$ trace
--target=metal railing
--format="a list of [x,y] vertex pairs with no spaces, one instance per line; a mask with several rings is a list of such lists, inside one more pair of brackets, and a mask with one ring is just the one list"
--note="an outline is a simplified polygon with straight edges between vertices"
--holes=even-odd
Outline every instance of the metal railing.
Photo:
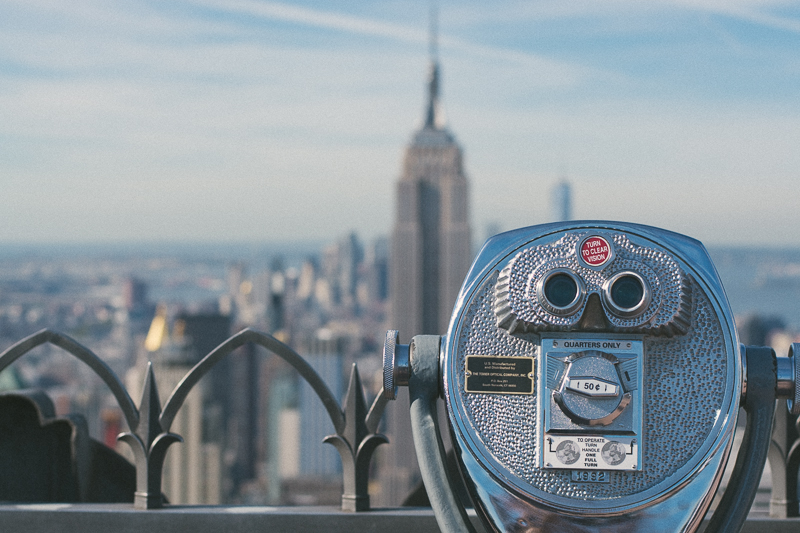
[[141,402],[137,408],[119,377],[93,352],[68,336],[51,330],[43,330],[18,342],[0,354],[0,372],[21,357],[42,344],[49,343],[61,348],[89,366],[109,388],[124,416],[130,430],[117,437],[129,445],[135,458],[136,476],[135,509],[155,509],[163,507],[162,486],[162,472],[167,452],[171,444],[182,441],[182,437],[170,431],[174,419],[193,387],[218,363],[238,348],[247,343],[260,345],[289,363],[311,387],[322,402],[333,424],[336,433],[325,438],[325,442],[332,444],[341,455],[343,480],[342,511],[369,511],[368,476],[371,459],[376,447],[389,441],[377,429],[387,401],[379,394],[368,411],[357,367],[353,365],[344,402],[341,406],[321,377],[299,354],[273,336],[247,328],[228,339],[200,360],[179,382],[162,408],[158,397],[156,379],[151,363],[148,363]]
[[[418,509],[373,510],[362,518],[350,513],[337,514],[332,509],[312,508],[205,506],[168,506],[164,513],[151,514],[152,518],[142,518],[133,510],[164,508],[161,488],[164,462],[169,446],[183,438],[170,430],[174,420],[191,390],[212,368],[238,348],[248,343],[262,346],[291,365],[311,387],[322,402],[336,432],[324,439],[339,452],[342,463],[343,488],[341,511],[369,511],[368,477],[372,456],[377,447],[389,441],[377,431],[387,401],[379,393],[368,410],[357,366],[353,365],[344,401],[341,405],[319,374],[295,351],[273,336],[250,329],[245,329],[229,338],[199,361],[176,386],[162,408],[158,396],[156,378],[150,362],[145,376],[141,402],[137,407],[119,377],[95,353],[68,336],[51,330],[43,330],[18,342],[0,354],[0,372],[38,346],[48,343],[57,346],[86,364],[106,384],[121,410],[129,428],[118,438],[129,445],[135,458],[136,488],[133,505],[117,504],[38,504],[0,505],[0,519],[3,524],[29,524],[18,531],[30,530],[31,524],[45,524],[48,531],[73,531],[69,524],[78,517],[85,524],[97,523],[97,529],[121,531],[142,529],[153,521],[178,520],[183,524],[206,524],[198,530],[206,530],[214,524],[249,524],[281,530],[291,522],[293,530],[333,530],[373,530],[385,533],[396,530],[435,531],[436,525],[431,511]],[[787,412],[784,402],[778,402],[769,457],[772,474],[772,487],[769,515],[772,519],[751,516],[743,531],[757,531],[764,526],[774,531],[796,531],[800,524],[798,517],[797,485],[800,460],[800,420]],[[183,531],[171,524],[170,530]]]

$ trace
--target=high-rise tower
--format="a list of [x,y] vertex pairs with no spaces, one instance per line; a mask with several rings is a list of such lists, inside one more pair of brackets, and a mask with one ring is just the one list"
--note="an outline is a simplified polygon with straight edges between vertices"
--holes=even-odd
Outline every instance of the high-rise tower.
[[[395,222],[391,241],[389,290],[391,303],[389,327],[400,330],[401,341],[407,342],[416,334],[444,334],[462,282],[471,263],[468,187],[462,164],[462,151],[444,124],[444,115],[439,102],[440,77],[436,46],[435,9],[432,9],[430,75],[427,88],[427,103],[422,127],[414,133],[403,160],[402,174],[398,182]],[[381,474],[383,488],[378,501],[385,506],[398,506],[420,482],[409,417],[407,391],[400,389],[396,403],[386,411],[386,433],[392,443],[385,452]]]
[[551,215],[550,222],[556,222],[572,220],[571,188],[569,182],[563,177],[551,190]]
[[468,197],[468,184],[463,170],[462,151],[444,124],[444,115],[439,102],[439,66],[436,48],[436,30],[431,32],[431,59],[426,111],[422,128],[415,132],[404,156],[402,175],[398,183],[395,222],[392,239],[390,284],[391,302],[391,328],[399,330],[404,339],[409,339],[416,334],[444,334],[462,281],[470,265],[471,255]]

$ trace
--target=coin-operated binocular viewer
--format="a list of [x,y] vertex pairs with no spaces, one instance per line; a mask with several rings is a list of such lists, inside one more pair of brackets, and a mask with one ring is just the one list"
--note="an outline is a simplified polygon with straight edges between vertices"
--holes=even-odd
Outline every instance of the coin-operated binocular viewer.
[[388,331],[384,357],[384,394],[393,399],[397,386],[410,386],[412,427],[423,479],[442,531],[472,530],[448,480],[436,420],[436,399],[444,397],[448,423],[460,470],[476,508],[487,527],[501,531],[645,531],[693,531],[700,526],[716,492],[731,451],[740,406],[746,410],[747,426],[730,481],[706,531],[739,531],[753,500],[767,455],[776,398],[787,398],[791,412],[800,412],[799,368],[792,353],[778,358],[770,348],[740,346],[731,310],[717,274],[703,244],[691,238],[651,227],[615,222],[575,222],[530,227],[495,236],[483,246],[462,287],[446,336],[416,336],[409,345],[399,344],[397,331]]

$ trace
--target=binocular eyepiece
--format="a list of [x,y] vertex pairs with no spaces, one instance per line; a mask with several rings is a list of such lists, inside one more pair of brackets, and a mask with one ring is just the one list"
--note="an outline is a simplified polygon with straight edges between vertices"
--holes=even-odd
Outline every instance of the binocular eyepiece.
[[616,222],[575,222],[530,227],[495,236],[485,244],[465,279],[445,337],[419,336],[403,346],[396,331],[388,331],[384,360],[384,396],[393,399],[397,386],[410,385],[412,423],[422,473],[442,530],[470,529],[469,523],[448,486],[439,451],[433,409],[437,396],[445,399],[448,423],[460,469],[478,513],[490,528],[501,531],[692,531],[699,527],[717,489],[730,454],[740,406],[745,407],[750,428],[738,456],[741,464],[712,519],[708,531],[742,523],[751,504],[766,457],[775,398],[788,398],[791,411],[800,412],[798,374],[793,347],[788,358],[776,358],[771,349],[741,347],[723,287],[705,248],[694,239],[656,228]]

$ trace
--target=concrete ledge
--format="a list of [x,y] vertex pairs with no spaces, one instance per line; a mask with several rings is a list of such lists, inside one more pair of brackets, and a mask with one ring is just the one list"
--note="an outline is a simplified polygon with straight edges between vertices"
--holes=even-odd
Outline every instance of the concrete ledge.
[[[158,510],[134,510],[131,504],[49,504],[0,504],[0,522],[3,530],[18,533],[76,533],[80,532],[131,533],[166,531],[177,533],[284,531],[317,533],[321,531],[331,532],[420,533],[435,533],[439,531],[431,508],[402,508],[378,509],[363,513],[347,513],[331,507],[171,506]],[[784,519],[752,517],[745,524],[742,533],[795,533],[800,531],[800,518]],[[478,531],[484,531],[479,520],[471,509],[470,516]]]
[[[378,509],[362,513],[350,513],[329,507],[285,507],[171,506],[158,510],[136,510],[129,504],[0,504],[0,522],[3,530],[18,533],[75,533],[79,532],[132,533],[163,531],[178,533],[277,531],[308,532],[373,532],[380,533],[439,532],[431,508]],[[480,524],[473,510],[471,516],[475,523]]]

